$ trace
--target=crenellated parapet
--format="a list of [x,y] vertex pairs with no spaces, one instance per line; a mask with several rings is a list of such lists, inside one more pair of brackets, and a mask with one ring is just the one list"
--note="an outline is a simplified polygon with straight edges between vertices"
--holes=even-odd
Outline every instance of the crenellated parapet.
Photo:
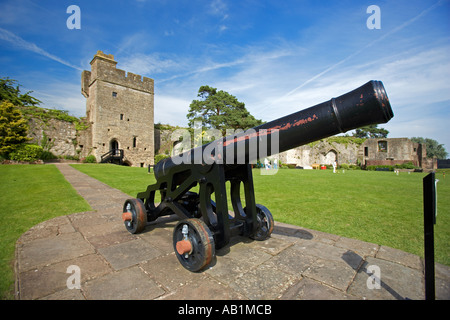
[[82,71],[82,93],[85,97],[89,97],[89,88],[95,81],[99,80],[120,85],[129,88],[153,94],[154,92],[154,83],[153,79],[122,70],[116,68],[117,61],[114,60],[114,56],[111,54],[106,54],[99,50],[90,63],[91,65],[91,71]]

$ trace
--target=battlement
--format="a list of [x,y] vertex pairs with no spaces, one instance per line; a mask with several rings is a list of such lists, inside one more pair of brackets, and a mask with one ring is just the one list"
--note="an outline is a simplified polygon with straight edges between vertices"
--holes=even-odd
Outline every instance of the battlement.
[[119,85],[133,89],[146,92],[153,94],[154,92],[154,83],[153,79],[139,75],[116,68],[117,61],[114,60],[114,56],[111,54],[106,54],[99,50],[90,63],[91,65],[91,72],[85,70],[82,74],[82,83],[84,87],[82,90],[84,96],[88,95],[87,87],[91,86],[96,80],[99,80]]
[[114,60],[114,56],[111,54],[106,54],[104,53],[100,50],[98,50],[96,54],[95,54],[93,59],[91,60],[90,64],[92,65],[94,63],[95,59],[100,58],[100,59],[109,60],[115,64],[117,64],[118,63]]

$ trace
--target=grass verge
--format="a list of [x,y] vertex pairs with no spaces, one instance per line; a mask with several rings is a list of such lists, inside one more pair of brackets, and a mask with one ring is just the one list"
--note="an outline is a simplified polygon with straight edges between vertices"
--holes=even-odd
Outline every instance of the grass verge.
[[15,248],[15,243],[21,235],[33,226],[43,221],[62,215],[91,210],[89,205],[71,186],[57,168],[53,165],[0,165],[0,299],[13,299],[14,275],[13,265]]

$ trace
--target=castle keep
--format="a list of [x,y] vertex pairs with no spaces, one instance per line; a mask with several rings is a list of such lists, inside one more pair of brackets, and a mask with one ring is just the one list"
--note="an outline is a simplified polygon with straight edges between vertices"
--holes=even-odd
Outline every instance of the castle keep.
[[127,165],[143,167],[154,164],[154,83],[152,79],[121,70],[116,68],[117,63],[112,55],[98,51],[90,63],[91,71],[83,71],[81,77],[81,91],[86,99],[86,117],[90,127],[83,137],[80,137],[79,146],[82,155],[93,154],[98,162],[115,162]]

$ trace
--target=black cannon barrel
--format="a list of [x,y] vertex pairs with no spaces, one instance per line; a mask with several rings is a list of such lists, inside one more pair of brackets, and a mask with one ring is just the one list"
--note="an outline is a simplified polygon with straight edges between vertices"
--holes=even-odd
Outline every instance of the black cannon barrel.
[[160,161],[155,167],[154,171],[156,179],[169,173],[171,169],[180,164],[209,164],[213,162],[229,164],[251,163],[258,159],[291,149],[314,141],[357,128],[373,124],[386,123],[394,116],[382,82],[378,81],[370,81],[362,86],[352,91],[330,100],[272,121],[237,134],[228,136],[221,139],[190,150],[179,155]]

